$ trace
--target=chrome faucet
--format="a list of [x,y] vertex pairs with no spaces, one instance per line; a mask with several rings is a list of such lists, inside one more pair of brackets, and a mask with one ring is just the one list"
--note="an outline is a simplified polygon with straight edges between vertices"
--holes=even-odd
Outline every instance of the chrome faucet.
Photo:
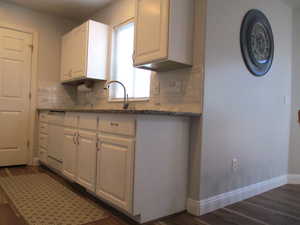
[[126,87],[125,86],[122,82],[115,80],[110,80],[112,81],[108,81],[105,85],[104,89],[106,90],[109,89],[111,84],[114,83],[120,84],[123,88],[124,92],[123,109],[128,109],[129,106],[128,95],[126,91]]

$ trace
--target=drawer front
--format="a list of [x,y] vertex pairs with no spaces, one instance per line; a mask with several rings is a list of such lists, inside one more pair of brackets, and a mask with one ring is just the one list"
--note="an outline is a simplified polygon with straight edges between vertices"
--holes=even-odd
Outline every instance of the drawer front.
[[47,124],[48,120],[48,112],[41,112],[39,115],[39,121],[44,122],[46,122]]
[[99,126],[99,130],[103,132],[114,134],[118,134],[130,136],[135,136],[135,126],[136,122],[135,118],[131,117],[121,116],[114,116],[101,118],[101,115],[100,117]]
[[42,134],[40,134],[39,137],[39,143],[40,147],[42,147],[46,149],[48,148],[48,135]]
[[48,134],[48,124],[46,123],[40,123],[39,126],[39,132],[43,134]]
[[79,129],[96,130],[97,130],[98,122],[98,114],[90,113],[84,113],[79,115],[79,120],[78,125]]
[[78,120],[79,114],[77,113],[66,113],[64,120],[64,126],[73,127],[77,127],[78,125]]
[[42,163],[47,164],[47,157],[48,159],[47,150],[46,149],[40,148],[39,153],[39,159]]

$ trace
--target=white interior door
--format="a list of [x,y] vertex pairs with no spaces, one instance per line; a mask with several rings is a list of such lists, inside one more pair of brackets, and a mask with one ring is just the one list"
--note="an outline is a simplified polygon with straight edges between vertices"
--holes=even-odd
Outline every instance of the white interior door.
[[29,115],[30,99],[29,99],[31,75],[32,35],[27,33],[20,32],[8,29],[0,28],[0,125],[0,166],[7,166],[27,164],[28,156],[28,150],[27,143],[29,131]]

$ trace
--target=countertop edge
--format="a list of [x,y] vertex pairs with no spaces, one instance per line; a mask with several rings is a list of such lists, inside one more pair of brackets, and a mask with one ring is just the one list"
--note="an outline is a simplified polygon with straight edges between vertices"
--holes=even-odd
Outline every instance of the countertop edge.
[[139,114],[158,115],[178,116],[197,117],[201,116],[201,113],[185,112],[166,111],[160,110],[152,110],[144,109],[146,110],[141,109],[135,110],[128,110],[108,109],[77,109],[59,108],[37,108],[37,111],[45,111],[64,112],[77,112],[96,113],[106,113],[125,114]]

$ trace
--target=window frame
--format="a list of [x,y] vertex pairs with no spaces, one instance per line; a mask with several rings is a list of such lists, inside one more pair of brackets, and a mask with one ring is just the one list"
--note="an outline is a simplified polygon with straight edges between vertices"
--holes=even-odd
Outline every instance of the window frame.
[[[114,58],[116,53],[115,42],[116,37],[115,36],[116,32],[115,32],[119,27],[129,25],[127,24],[133,23],[135,27],[135,18],[133,17],[130,18],[118,24],[113,26],[111,30],[111,38],[110,51],[109,55],[110,53],[109,59],[110,57],[110,66],[109,79],[112,80],[113,80],[115,66],[115,62]],[[133,102],[148,102],[150,101],[151,89],[151,77],[150,80],[150,86],[149,97],[135,98],[131,98],[133,97],[128,98],[128,101]],[[112,97],[110,93],[113,89],[109,89],[108,92],[108,102],[123,102],[123,96],[122,98],[118,98]],[[151,73],[150,77],[152,75]]]

